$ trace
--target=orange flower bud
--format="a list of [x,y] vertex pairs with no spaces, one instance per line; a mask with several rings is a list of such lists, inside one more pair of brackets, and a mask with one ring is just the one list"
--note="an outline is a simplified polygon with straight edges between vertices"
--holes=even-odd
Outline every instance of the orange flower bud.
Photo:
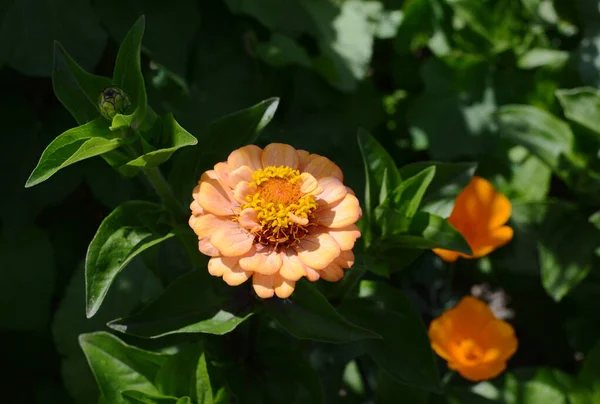
[[460,373],[464,378],[475,382],[490,379],[495,377],[505,370],[507,361],[516,351],[518,343],[512,326],[506,322],[495,317],[488,305],[474,297],[466,296],[455,307],[446,311],[438,318],[432,321],[428,332],[432,348],[437,354],[448,362],[448,367]]
[[473,254],[469,255],[445,249],[433,249],[434,253],[441,257],[444,261],[451,262],[456,261],[458,257],[471,258],[480,258],[490,253],[497,248],[506,244],[513,238],[513,229],[505,225],[510,217],[512,206],[508,198],[494,189],[493,185],[483,178],[474,176],[470,182],[458,196],[455,202],[454,208],[448,220],[463,236],[471,248]]

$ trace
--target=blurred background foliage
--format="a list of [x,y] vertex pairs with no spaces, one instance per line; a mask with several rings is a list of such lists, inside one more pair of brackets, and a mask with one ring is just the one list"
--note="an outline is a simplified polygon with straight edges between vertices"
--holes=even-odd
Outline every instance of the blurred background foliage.
[[[117,280],[97,317],[85,319],[83,262],[88,244],[103,218],[118,204],[133,199],[157,199],[148,184],[121,177],[98,158],[58,172],[50,181],[28,190],[23,185],[46,144],[76,123],[54,96],[51,82],[53,41],[58,40],[85,69],[109,77],[120,41],[141,13],[147,17],[142,62],[151,106],[159,113],[172,112],[179,123],[192,134],[200,133],[215,119],[276,95],[282,99],[277,113],[258,143],[282,142],[329,157],[343,168],[346,183],[360,195],[364,194],[364,171],[355,135],[358,127],[366,128],[381,142],[399,166],[425,160],[478,162],[477,174],[488,178],[513,201],[514,242],[482,260],[458,262],[452,283],[448,282],[448,268],[428,251],[402,271],[391,274],[391,282],[405,291],[427,322],[482,281],[509,294],[520,348],[511,363],[512,368],[535,368],[511,373],[473,389],[461,384],[446,398],[452,402],[566,402],[565,374],[578,374],[582,360],[600,337],[598,249],[600,236],[588,219],[598,206],[598,151],[576,139],[581,164],[564,167],[544,154],[556,139],[550,137],[539,144],[518,132],[524,118],[534,119],[530,126],[548,132],[559,130],[568,112],[555,93],[559,89],[600,86],[600,2],[593,0],[226,0],[222,1],[92,0],[7,0],[0,2],[0,119],[2,123],[0,223],[1,236],[0,328],[5,400],[17,403],[94,403],[98,391],[76,338],[80,333],[103,329],[106,321],[125,315],[162,291],[153,266],[169,262],[160,269],[171,281],[187,270],[184,257],[167,240],[156,257],[137,258]],[[366,384],[345,348],[322,345],[310,359],[324,385],[327,402],[362,402],[365,392],[379,403],[393,402],[401,394],[411,403],[427,402],[427,393],[400,387],[384,375]],[[506,106],[523,103],[537,108],[534,112]],[[576,134],[591,130],[575,123],[570,126]],[[591,365],[581,371],[582,379],[594,373]],[[536,116],[541,109],[556,116]],[[598,384],[588,398],[598,397]]]

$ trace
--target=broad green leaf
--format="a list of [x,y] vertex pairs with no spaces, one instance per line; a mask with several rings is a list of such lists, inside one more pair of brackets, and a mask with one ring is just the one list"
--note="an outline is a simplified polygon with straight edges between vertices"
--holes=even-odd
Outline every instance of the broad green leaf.
[[31,187],[44,181],[61,169],[82,160],[106,153],[117,148],[123,144],[124,140],[110,131],[104,118],[99,117],[94,120],[81,126],[68,130],[60,135],[50,143],[44,151],[37,165],[34,169],[24,187]]
[[[408,230],[412,217],[416,214],[422,199],[434,176],[436,171],[435,166],[427,168],[415,175],[403,181],[394,189],[389,193],[387,198],[380,206],[375,209],[375,213],[376,221],[382,226],[382,237],[384,238],[393,233]],[[394,221],[380,220],[389,217],[386,212],[391,209],[394,213]]]
[[569,393],[569,398],[572,404],[592,404],[597,402],[600,398],[600,342],[597,342],[593,348],[585,355],[583,366],[580,371],[575,382],[575,385]]
[[75,119],[80,126],[99,117],[99,113],[97,105],[98,97],[104,89],[112,84],[111,80],[105,77],[95,75],[87,72],[77,64],[59,43],[55,41],[54,46],[54,61],[52,75],[52,81],[54,92],[56,96]]
[[135,404],[176,404],[191,403],[190,398],[188,397],[182,397],[180,400],[176,397],[169,396],[157,394],[149,394],[141,391],[133,390],[126,390],[122,392],[122,396],[128,403]]
[[51,313],[51,301],[54,288],[55,268],[52,246],[45,233],[34,227],[22,229],[16,234],[0,234],[0,264],[2,275],[0,283],[0,322],[3,328],[13,330],[30,330],[43,329],[48,323]]
[[569,53],[565,51],[552,49],[538,48],[534,48],[519,57],[517,64],[520,69],[533,69],[545,66],[556,68],[562,67],[569,59]]
[[164,213],[162,207],[151,202],[139,201],[130,201],[118,207],[108,216],[103,221],[89,246],[86,258],[86,312],[89,319],[96,313],[114,280],[121,270],[137,255],[143,251],[175,235],[165,230],[160,224],[161,217]]
[[301,47],[292,39],[275,31],[268,42],[258,44],[256,50],[259,57],[267,63],[274,67],[282,67],[290,65],[297,65],[309,68],[311,67],[311,60],[306,50]]
[[507,404],[530,404],[545,403],[568,404],[565,387],[562,382],[570,382],[570,376],[557,370],[544,368],[540,368],[529,371],[514,372],[508,373],[504,376],[504,388],[503,395]]
[[290,299],[269,299],[264,301],[264,308],[268,315],[274,318],[284,329],[297,338],[336,343],[356,341],[364,339],[379,338],[378,334],[372,332],[367,329],[359,327],[349,322],[337,312],[335,308],[331,306],[327,300],[316,288],[305,281],[301,281],[296,284],[296,288]]
[[197,139],[180,126],[170,113],[162,117],[160,117],[155,120],[152,128],[149,133],[145,135],[146,139],[151,145],[157,149],[146,153],[118,168],[120,172],[125,172],[129,177],[135,174],[142,168],[150,168],[155,167],[167,161],[175,151],[183,147],[196,145],[198,143]]
[[342,304],[340,311],[352,321],[379,334],[384,338],[362,341],[368,353],[381,368],[396,381],[412,387],[420,388],[434,392],[439,392],[439,380],[434,358],[424,324],[408,299],[403,296],[401,292],[388,285],[371,281],[361,281],[361,298],[348,299]]
[[477,163],[454,163],[432,162],[418,162],[402,166],[399,170],[401,178],[409,178],[429,167],[435,167],[435,175],[426,191],[421,204],[420,210],[435,214],[445,218],[449,217],[454,206],[454,202],[456,198],[462,190],[470,181],[477,167]]
[[411,387],[397,382],[385,372],[380,371],[377,376],[377,387],[375,404],[397,404],[398,397],[400,397],[408,403],[415,404],[428,404],[430,394],[427,390]]
[[147,99],[144,78],[141,69],[140,55],[141,55],[142,38],[144,34],[145,26],[145,17],[141,16],[127,34],[120,47],[117,56],[113,73],[113,83],[127,93],[131,99],[134,112],[128,115],[116,114],[112,121],[111,131],[122,127],[132,127],[135,131],[141,126],[146,116],[147,106]]
[[270,98],[251,107],[226,116],[212,123],[203,133],[199,134],[198,139],[200,146],[182,151],[169,175],[169,182],[178,198],[182,201],[189,201],[192,190],[199,180],[202,173],[211,167],[217,162],[226,160],[229,154],[235,149],[255,142],[261,132],[273,118],[279,104],[279,98]]
[[6,4],[5,15],[0,15],[0,61],[28,76],[50,76],[52,71],[52,55],[53,41],[60,41],[84,67],[90,69],[94,67],[99,60],[106,44],[106,34],[96,18],[88,1],[66,0],[51,2],[43,0],[15,0],[1,3],[0,12]]
[[571,153],[573,145],[573,133],[567,124],[553,115],[536,107],[523,105],[508,105],[499,109],[498,116],[500,134],[515,143],[523,146],[555,170],[560,169],[563,158]]
[[186,347],[175,355],[171,356],[158,372],[154,382],[157,387],[163,394],[170,395],[177,397],[189,396],[193,402],[204,404],[212,404],[213,400],[212,390],[208,373],[205,355],[199,343]]
[[[405,217],[396,214],[391,208],[381,212],[383,220],[389,221],[387,225],[391,230],[386,240],[396,246],[422,249],[441,248],[461,252],[467,254],[471,254],[472,252],[468,244],[460,233],[442,217],[425,212],[417,212],[413,217],[407,229],[405,226]],[[394,223],[398,223],[397,231],[394,231],[395,228]]]
[[598,88],[600,85],[600,28],[597,23],[600,16],[600,11],[595,1],[576,1],[576,6],[578,17],[578,24],[582,29],[582,39],[577,50],[574,55],[578,62],[578,68],[582,81],[587,85]]
[[[558,90],[556,94],[563,108],[565,116],[570,120],[583,126],[600,135],[600,93],[595,88],[578,88],[570,90]],[[597,142],[600,144],[600,137]]]
[[124,343],[116,337],[106,332],[97,332],[79,336],[80,345],[85,354],[102,394],[109,403],[114,404],[129,403],[120,393],[127,390],[134,390],[151,395],[159,395],[160,393],[152,383],[159,369],[166,361],[168,356],[146,351]]
[[563,203],[553,205],[545,216],[540,228],[538,244],[542,283],[548,294],[557,301],[561,300],[569,291],[583,280],[591,269],[595,250],[600,244],[600,232],[573,206]]
[[78,338],[80,334],[91,332],[104,328],[107,322],[117,317],[126,315],[160,294],[162,288],[158,279],[145,267],[140,259],[135,259],[129,264],[129,268],[116,279],[106,297],[100,310],[90,320],[86,316],[85,308],[86,304],[85,287],[85,270],[83,261],[76,269],[69,282],[53,319],[52,330],[55,346],[61,357],[61,377],[68,391],[76,403],[88,403],[95,402],[99,394],[97,384],[86,360],[85,356],[78,343]]
[[[133,315],[110,322],[109,327],[121,332],[144,337],[154,338],[177,333],[204,333],[222,335],[230,332],[253,314],[246,309],[249,302],[243,296],[243,290],[232,291],[222,280],[211,277],[206,269],[189,272],[172,283],[162,295],[139,312]],[[241,293],[242,297],[236,297],[231,293]]]

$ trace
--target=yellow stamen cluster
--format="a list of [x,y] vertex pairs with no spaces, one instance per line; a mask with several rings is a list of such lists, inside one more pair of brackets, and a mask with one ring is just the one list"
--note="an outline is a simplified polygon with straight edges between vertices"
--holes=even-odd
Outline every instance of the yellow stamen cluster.
[[262,228],[256,235],[256,241],[262,244],[291,245],[300,240],[308,231],[307,227],[310,221],[310,215],[318,207],[313,195],[305,195],[301,192],[300,175],[299,171],[286,166],[276,167],[270,166],[254,172],[252,176],[252,184],[257,186],[257,193],[246,197],[247,203],[241,206],[242,209],[252,208],[257,212],[257,216]]

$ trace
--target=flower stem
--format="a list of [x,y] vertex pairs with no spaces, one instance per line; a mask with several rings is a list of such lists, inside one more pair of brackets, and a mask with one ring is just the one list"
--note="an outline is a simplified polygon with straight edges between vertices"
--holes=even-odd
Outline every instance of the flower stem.
[[185,212],[179,202],[175,197],[169,185],[158,168],[154,167],[152,168],[148,168],[143,170],[146,176],[153,187],[162,200],[166,208],[170,210],[174,217],[180,218],[185,216]]

